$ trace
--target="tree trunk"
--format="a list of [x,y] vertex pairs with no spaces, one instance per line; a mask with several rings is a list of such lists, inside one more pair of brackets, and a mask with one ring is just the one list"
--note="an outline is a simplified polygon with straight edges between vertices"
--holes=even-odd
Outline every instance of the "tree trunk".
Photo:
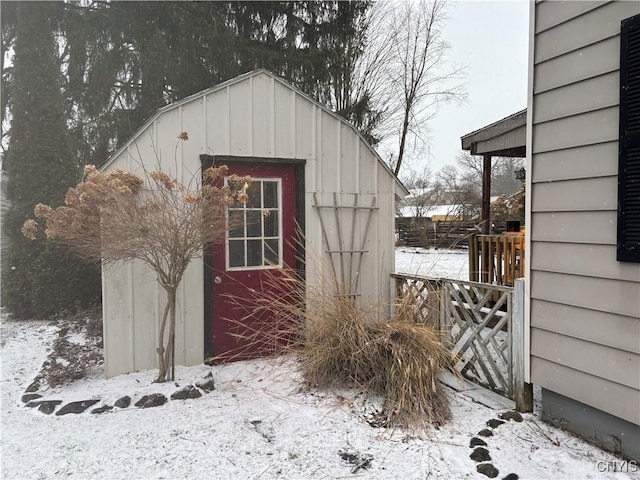
[[167,341],[167,346],[165,351],[164,366],[165,376],[169,375],[165,380],[174,380],[175,364],[175,339],[176,297],[177,295],[175,287],[168,295],[169,313],[169,333]]
[[164,346],[164,333],[170,309],[170,300],[168,295],[162,317],[160,332],[158,341],[158,345],[156,350],[158,355],[158,376],[154,382],[163,383],[166,379],[166,370],[164,360],[165,349]]

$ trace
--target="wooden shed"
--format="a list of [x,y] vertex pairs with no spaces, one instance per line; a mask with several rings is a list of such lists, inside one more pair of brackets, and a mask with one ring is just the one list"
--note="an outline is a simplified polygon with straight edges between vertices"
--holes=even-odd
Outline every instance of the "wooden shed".
[[616,452],[640,461],[640,187],[640,1],[537,1],[531,3],[529,94],[527,117],[527,285],[528,293],[527,320],[530,324],[530,381],[542,387],[543,416]]
[[[256,70],[238,77],[160,109],[101,168],[105,171],[115,168],[136,172],[159,169],[179,178],[193,178],[199,181],[203,162],[229,165],[229,173],[249,174],[259,203],[245,208],[270,211],[269,220],[257,232],[228,235],[223,244],[192,262],[185,275],[178,298],[176,362],[183,365],[200,364],[207,357],[221,354],[232,347],[234,341],[227,328],[234,315],[240,315],[227,300],[229,293],[239,299],[250,289],[265,289],[261,276],[271,270],[294,266],[297,255],[303,254],[306,288],[320,286],[323,279],[335,277],[357,301],[370,304],[389,303],[391,296],[390,276],[394,267],[394,216],[396,199],[408,193],[383,161],[352,125],[266,70]],[[163,299],[152,273],[135,261],[103,271],[103,301],[105,372],[107,377],[157,366],[155,348]],[[297,250],[293,241],[297,224],[304,230],[303,248]],[[187,132],[190,140],[176,143],[179,132]]]

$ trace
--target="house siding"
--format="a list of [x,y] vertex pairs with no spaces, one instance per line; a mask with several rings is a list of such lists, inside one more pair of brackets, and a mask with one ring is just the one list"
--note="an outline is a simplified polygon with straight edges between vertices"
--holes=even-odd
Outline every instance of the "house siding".
[[532,383],[636,425],[640,425],[640,265],[616,262],[619,84],[619,37],[621,20],[640,13],[640,2],[549,1],[533,5],[534,16],[532,70],[532,137],[529,146],[530,206],[529,289],[530,293],[529,320],[531,328],[530,361]]
[[[105,169],[120,168],[141,174],[143,164],[147,170],[160,169],[185,181],[199,180],[200,154],[305,160],[305,208],[306,273],[308,287],[321,286],[321,280],[330,278],[331,270],[316,209],[312,206],[315,193],[320,203],[332,205],[335,193],[340,204],[352,206],[357,193],[360,205],[369,205],[374,196],[379,208],[373,215],[365,241],[366,252],[359,274],[361,301],[368,304],[389,303],[391,291],[390,275],[394,266],[394,210],[397,181],[377,155],[352,126],[267,72],[252,73],[164,108],[133,137],[106,165]],[[156,366],[155,343],[159,333],[157,320],[165,298],[151,272],[134,262],[105,270],[103,275],[105,338],[105,373],[110,376]],[[178,364],[192,365],[202,363],[204,354],[204,264],[201,258],[192,261],[185,275],[178,301],[176,360]],[[359,245],[367,222],[363,212],[356,218],[355,245]],[[342,232],[351,232],[352,215],[351,211],[340,214]],[[327,228],[330,244],[337,246],[338,229]],[[189,141],[178,142],[177,136],[180,131],[188,131]]]

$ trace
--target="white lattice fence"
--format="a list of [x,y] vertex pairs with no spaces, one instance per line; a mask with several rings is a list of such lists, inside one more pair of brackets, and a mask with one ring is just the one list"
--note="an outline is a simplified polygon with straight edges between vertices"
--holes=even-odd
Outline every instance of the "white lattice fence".
[[472,282],[445,280],[443,284],[442,296],[443,306],[441,317],[441,328],[449,334],[458,361],[456,367],[465,377],[496,392],[511,398],[513,394],[512,351],[512,288]]
[[456,368],[465,378],[512,399],[514,395],[513,348],[512,329],[513,307],[513,288],[472,282],[394,274],[396,289],[396,296],[413,304],[417,317],[426,323],[432,324],[442,331],[445,341],[451,342],[451,347],[457,358]]

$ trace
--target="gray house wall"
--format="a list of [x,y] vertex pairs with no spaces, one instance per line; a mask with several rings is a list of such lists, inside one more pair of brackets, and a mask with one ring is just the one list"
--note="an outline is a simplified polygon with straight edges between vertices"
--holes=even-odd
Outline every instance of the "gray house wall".
[[[640,264],[616,262],[616,249],[620,35],[620,21],[640,13],[640,2],[546,1],[532,4],[529,107],[530,128],[528,170],[530,232],[528,260],[531,383],[543,386],[543,414],[590,439],[630,457],[640,458],[640,272]],[[593,420],[584,422],[585,415]]]

